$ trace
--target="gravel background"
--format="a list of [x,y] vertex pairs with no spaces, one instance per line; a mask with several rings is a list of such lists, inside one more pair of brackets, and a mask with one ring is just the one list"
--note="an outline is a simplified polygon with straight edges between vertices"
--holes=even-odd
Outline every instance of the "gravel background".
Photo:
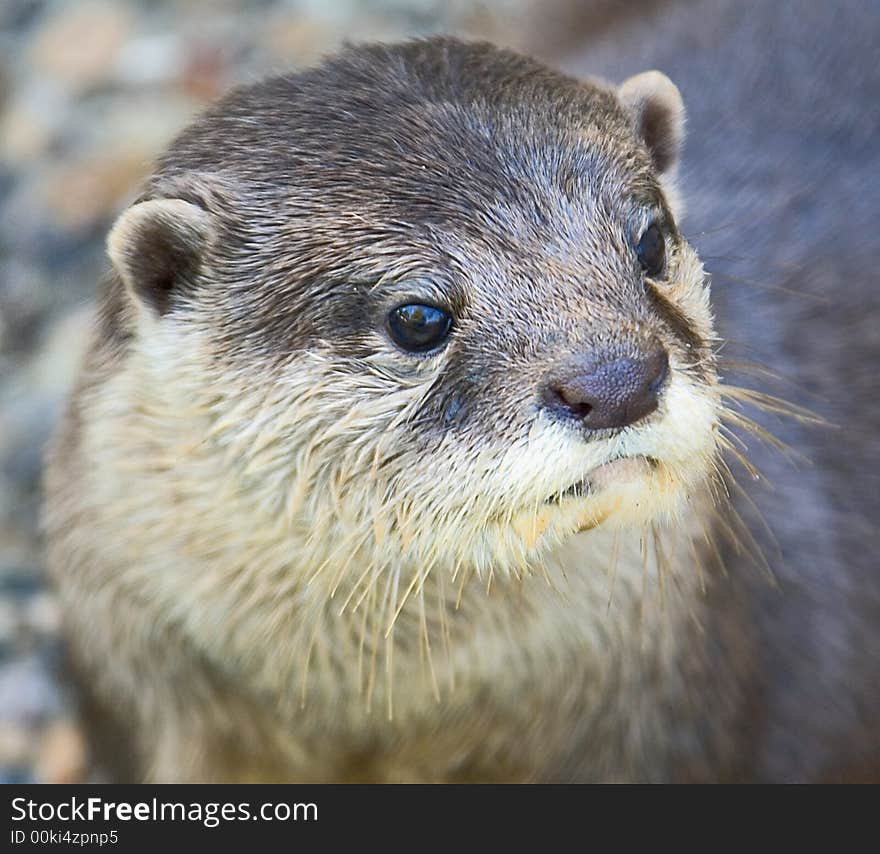
[[346,40],[391,39],[443,31],[523,46],[540,32],[555,41],[544,4],[539,27],[531,0],[453,0],[290,0],[286,2],[156,2],[1,0],[0,5],[0,782],[73,781],[88,775],[73,715],[72,699],[59,676],[58,611],[43,579],[38,519],[42,449],[73,380],[87,333],[93,289],[106,267],[103,242],[110,225],[149,169],[151,160],[194,113],[233,84],[310,63]]

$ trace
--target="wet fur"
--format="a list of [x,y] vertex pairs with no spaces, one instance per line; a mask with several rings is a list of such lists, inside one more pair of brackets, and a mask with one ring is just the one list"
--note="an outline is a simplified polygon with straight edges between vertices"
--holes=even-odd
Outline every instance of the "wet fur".
[[[89,364],[56,446],[48,476],[50,559],[61,588],[76,654],[96,693],[131,730],[137,775],[157,779],[367,779],[390,780],[734,779],[755,774],[754,729],[761,650],[749,632],[751,582],[729,584],[729,554],[737,543],[757,558],[720,487],[717,436],[723,409],[714,371],[714,336],[699,264],[683,242],[677,244],[673,285],[650,300],[620,288],[632,273],[616,265],[627,256],[622,234],[582,228],[572,196],[600,211],[603,200],[633,193],[673,207],[606,91],[448,42],[444,56],[426,63],[426,79],[434,80],[447,63],[482,63],[480,79],[502,68],[509,109],[526,91],[565,130],[591,115],[584,150],[606,152],[607,188],[551,181],[552,198],[535,196],[537,165],[560,167],[536,158],[487,188],[499,164],[475,158],[472,203],[444,206],[443,170],[433,168],[450,147],[430,148],[440,126],[427,126],[418,151],[431,151],[427,181],[411,199],[404,168],[387,169],[373,147],[340,152],[340,170],[364,168],[363,186],[379,180],[387,195],[357,200],[361,215],[341,227],[331,199],[295,193],[279,207],[277,187],[264,183],[225,141],[223,179],[201,174],[220,157],[210,120],[183,135],[143,197],[188,196],[221,224],[200,274],[215,286],[201,291],[196,277],[182,309],[159,318],[143,312],[115,277],[110,283]],[[368,310],[382,281],[417,277],[440,265],[492,286],[460,295],[507,320],[489,353],[474,346],[497,330],[464,329],[444,387],[428,361],[417,369],[360,332],[321,328],[319,283],[353,282],[356,304]],[[659,413],[646,427],[587,444],[530,410],[538,380],[582,347],[636,347],[647,329],[670,349],[674,376]],[[619,450],[660,458],[649,483],[549,509],[543,501]],[[324,187],[317,145],[279,173]],[[369,222],[418,222],[427,241],[390,228],[379,241]],[[372,74],[377,57],[352,55],[353,71]],[[589,299],[571,299],[589,271]],[[249,99],[235,97],[217,109],[233,113]],[[309,76],[295,83],[308,104]],[[524,140],[510,128],[511,152]],[[557,215],[535,217],[546,203]]]

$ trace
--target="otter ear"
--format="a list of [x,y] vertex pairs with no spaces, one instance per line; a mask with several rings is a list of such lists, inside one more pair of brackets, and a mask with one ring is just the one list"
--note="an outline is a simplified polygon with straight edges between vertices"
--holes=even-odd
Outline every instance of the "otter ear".
[[204,208],[178,198],[159,198],[135,203],[121,215],[110,232],[107,243],[108,253],[117,272],[137,303],[147,306],[154,314],[163,315],[170,309],[175,297],[191,286],[199,272],[204,252],[214,233],[212,218]]
[[679,90],[668,77],[658,71],[647,71],[627,79],[618,90],[619,99],[631,117],[635,131],[645,142],[651,154],[656,169],[662,174],[669,172],[677,163],[684,135],[685,109]]

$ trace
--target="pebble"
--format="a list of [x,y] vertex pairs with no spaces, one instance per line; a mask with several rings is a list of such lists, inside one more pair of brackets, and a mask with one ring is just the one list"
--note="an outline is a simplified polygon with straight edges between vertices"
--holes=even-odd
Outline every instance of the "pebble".
[[82,733],[73,719],[58,719],[48,726],[41,738],[36,752],[34,776],[38,783],[67,784],[84,782],[87,776],[86,749]]
[[0,669],[0,724],[12,724],[31,725],[38,724],[57,714],[63,705],[60,686],[55,683],[55,675],[48,666],[50,662],[42,659],[36,651],[7,662]]
[[86,0],[82,2],[60,4],[39,30],[31,45],[28,58],[35,73],[63,83],[75,91],[82,91],[99,84],[107,79],[123,45],[130,34],[132,23],[131,11],[125,2],[105,0]]
[[124,86],[140,88],[148,87],[165,86],[179,79],[185,67],[184,39],[180,34],[171,32],[146,35],[134,38],[124,44],[116,57],[113,70],[117,82]]
[[15,766],[24,764],[29,760],[34,748],[32,733],[26,727],[14,725],[6,725],[0,724],[0,766]]
[[3,141],[0,156],[4,164],[12,168],[23,168],[30,162],[46,155],[54,137],[65,120],[70,103],[62,88],[46,80],[36,79],[18,93],[7,106],[0,119],[0,137]]
[[18,611],[14,603],[10,600],[4,598],[0,600],[0,649],[8,649],[17,635],[20,623]]

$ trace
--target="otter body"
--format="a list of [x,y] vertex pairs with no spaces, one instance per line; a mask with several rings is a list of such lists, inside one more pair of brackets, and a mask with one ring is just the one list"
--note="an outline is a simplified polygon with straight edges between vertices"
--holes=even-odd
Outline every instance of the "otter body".
[[[47,475],[49,562],[64,604],[72,655],[96,706],[122,731],[131,753],[123,777],[160,780],[735,780],[757,775],[754,700],[761,651],[746,628],[761,558],[724,487],[726,392],[716,370],[716,338],[702,265],[678,229],[675,173],[684,117],[679,91],[656,71],[629,79],[620,88],[569,78],[490,46],[435,40],[398,46],[353,48],[312,71],[265,81],[226,97],[176,140],[108,240],[113,265],[83,378],[54,442]],[[729,579],[733,551],[748,575],[742,585]]]

